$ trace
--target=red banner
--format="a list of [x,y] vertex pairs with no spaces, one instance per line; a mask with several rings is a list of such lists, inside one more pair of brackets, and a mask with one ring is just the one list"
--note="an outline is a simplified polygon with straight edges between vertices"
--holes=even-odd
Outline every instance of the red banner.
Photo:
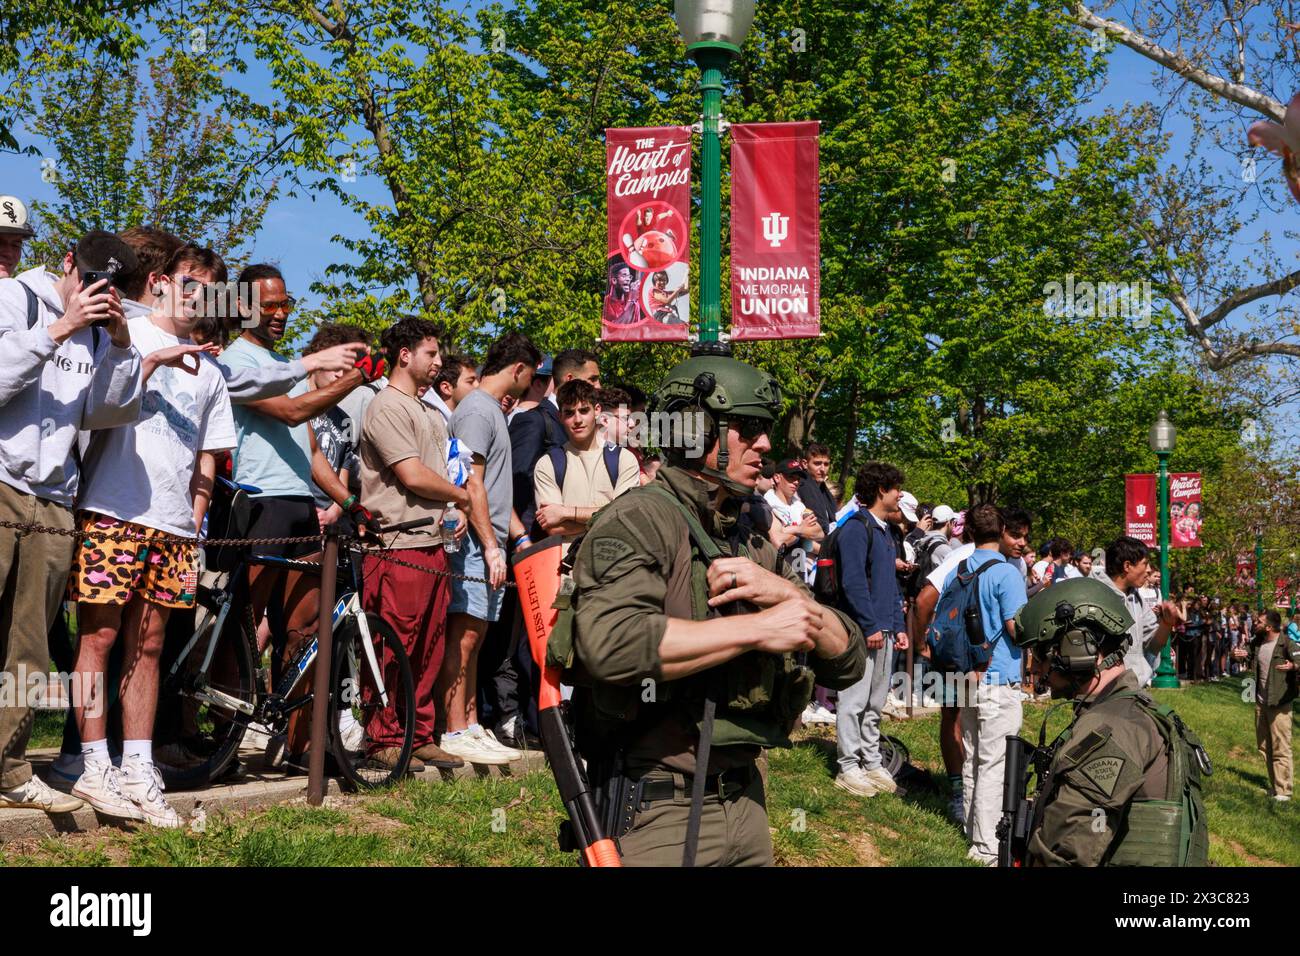
[[607,257],[602,314],[602,339],[606,341],[685,341],[688,337],[689,311],[689,252],[691,145],[691,127],[606,129],[608,230]]
[[1245,590],[1253,589],[1255,585],[1255,565],[1251,554],[1238,554],[1236,561],[1236,573],[1234,583],[1237,588]]
[[820,334],[819,299],[820,200],[817,121],[731,125],[732,202],[731,215],[732,339],[739,340],[816,337]]
[[1275,608],[1281,610],[1289,609],[1291,601],[1290,594],[1290,582],[1285,578],[1275,578]]
[[1131,474],[1125,476],[1126,492],[1126,509],[1125,534],[1141,541],[1150,547],[1158,547],[1158,512],[1156,475],[1151,474]]
[[1169,475],[1170,487],[1169,493],[1170,509],[1171,548],[1186,548],[1201,547],[1202,507],[1201,473],[1179,473]]

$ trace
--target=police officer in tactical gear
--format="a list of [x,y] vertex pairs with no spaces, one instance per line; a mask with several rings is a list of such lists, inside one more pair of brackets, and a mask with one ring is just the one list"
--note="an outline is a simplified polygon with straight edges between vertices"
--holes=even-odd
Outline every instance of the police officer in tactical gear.
[[1170,708],[1157,704],[1123,663],[1133,621],[1119,594],[1099,581],[1090,578],[1061,581],[1031,598],[1017,616],[1014,641],[1032,649],[1036,668],[1046,674],[1053,696],[1073,699],[1076,719],[1052,745],[1050,765],[1035,800],[1026,861],[1029,865],[1118,866],[1203,866],[1207,863],[1208,837],[1200,780],[1211,768],[1198,739]]
[[550,653],[566,663],[575,688],[572,704],[576,747],[586,760],[593,785],[602,795],[606,833],[617,838],[625,865],[768,865],[773,861],[763,783],[755,762],[765,747],[790,746],[788,736],[817,684],[844,689],[863,675],[865,656],[862,633],[847,616],[816,603],[801,578],[787,567],[766,538],[737,526],[739,503],[753,491],[781,404],[779,389],[771,375],[728,357],[705,354],[675,366],[653,397],[650,409],[682,425],[663,449],[666,461],[653,482],[619,496],[594,517],[573,564],[571,648],[566,651],[562,622],[553,630]]

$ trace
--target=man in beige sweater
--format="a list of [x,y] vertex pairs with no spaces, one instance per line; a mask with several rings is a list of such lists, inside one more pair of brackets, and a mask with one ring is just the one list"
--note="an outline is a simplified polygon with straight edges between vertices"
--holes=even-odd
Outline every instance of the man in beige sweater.
[[582,534],[595,511],[624,492],[639,485],[639,466],[633,453],[627,448],[601,442],[598,437],[597,418],[602,410],[596,399],[596,389],[588,382],[575,378],[562,385],[557,394],[561,420],[568,439],[562,449],[553,447],[538,462],[534,471],[537,525],[548,534],[562,536],[569,541]]

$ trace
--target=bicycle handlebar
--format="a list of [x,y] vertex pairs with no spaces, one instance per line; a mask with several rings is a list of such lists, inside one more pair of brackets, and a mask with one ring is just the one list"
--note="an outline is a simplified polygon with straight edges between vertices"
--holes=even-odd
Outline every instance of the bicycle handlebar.
[[381,535],[418,529],[434,524],[436,519],[433,517],[426,517],[383,527],[373,531],[374,534]]

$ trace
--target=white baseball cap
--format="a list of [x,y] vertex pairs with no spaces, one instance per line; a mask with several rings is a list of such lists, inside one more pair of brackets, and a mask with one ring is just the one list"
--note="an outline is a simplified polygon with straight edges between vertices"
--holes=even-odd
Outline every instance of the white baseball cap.
[[918,506],[918,501],[916,497],[909,492],[904,491],[900,493],[899,503],[899,507],[907,521],[915,524],[918,520],[916,510]]
[[29,222],[28,213],[26,207],[16,196],[8,195],[0,195],[0,234],[15,234],[28,238],[35,237],[35,232]]
[[932,515],[935,524],[940,525],[948,523],[955,517],[955,513],[952,508],[946,505],[941,504],[934,508]]

